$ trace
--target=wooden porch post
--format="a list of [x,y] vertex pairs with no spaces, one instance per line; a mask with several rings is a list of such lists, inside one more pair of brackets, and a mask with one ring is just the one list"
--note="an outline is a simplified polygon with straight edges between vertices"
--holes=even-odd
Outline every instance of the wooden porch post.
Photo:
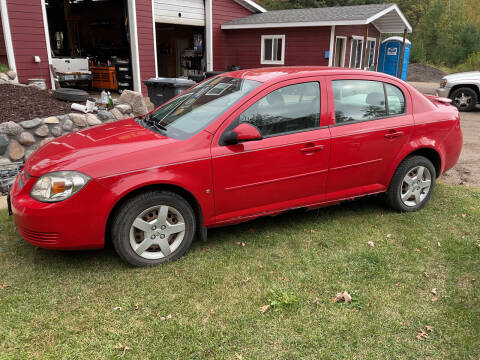
[[400,78],[401,80],[402,75],[404,56],[405,47],[406,41],[407,31],[406,27],[404,30],[402,47],[400,59],[400,63],[399,68],[398,78]]
[[368,30],[369,26],[368,23],[365,27],[365,31],[364,35],[363,46],[362,56],[361,67],[362,71],[365,67],[365,61],[367,45],[368,37]]

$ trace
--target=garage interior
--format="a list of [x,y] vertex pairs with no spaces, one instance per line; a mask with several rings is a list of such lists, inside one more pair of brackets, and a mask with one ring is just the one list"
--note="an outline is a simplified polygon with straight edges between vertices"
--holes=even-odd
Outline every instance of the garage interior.
[[133,89],[132,66],[130,46],[128,13],[127,0],[46,0],[47,18],[53,58],[88,58],[89,69],[92,73],[93,79],[89,85],[94,88],[116,90],[120,92],[124,89]]

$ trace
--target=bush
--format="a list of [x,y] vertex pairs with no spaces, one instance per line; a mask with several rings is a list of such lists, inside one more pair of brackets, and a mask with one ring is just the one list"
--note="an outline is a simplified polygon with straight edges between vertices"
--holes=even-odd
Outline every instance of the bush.
[[9,67],[7,65],[0,63],[0,73],[6,72],[9,71]]

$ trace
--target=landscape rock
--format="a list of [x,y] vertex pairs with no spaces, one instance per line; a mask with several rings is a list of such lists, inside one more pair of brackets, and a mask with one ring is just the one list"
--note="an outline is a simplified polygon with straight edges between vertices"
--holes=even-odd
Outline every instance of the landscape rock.
[[56,117],[61,121],[59,122],[61,122],[65,121],[69,119],[68,115],[60,115]]
[[11,162],[11,160],[5,157],[0,157],[0,165],[10,164]]
[[23,130],[21,126],[16,123],[12,121],[8,121],[10,122],[7,122],[0,124],[0,133],[7,134],[11,136],[13,136],[17,135]]
[[40,147],[44,145],[53,140],[53,137],[48,137],[44,139],[39,143],[39,145]]
[[17,161],[23,158],[25,154],[25,148],[19,143],[15,140],[11,140],[8,151],[9,158],[13,161]]
[[115,118],[116,120],[120,120],[128,118],[128,115],[126,115],[122,114],[119,110],[115,108],[116,109],[111,110],[111,112]]
[[31,133],[27,132],[22,132],[19,136],[18,138],[20,143],[23,145],[28,146],[32,145],[35,143],[35,139],[33,135]]
[[105,121],[105,120],[114,119],[114,115],[110,112],[105,110],[99,110],[97,114],[97,116],[100,120]]
[[53,136],[58,137],[62,135],[63,130],[61,126],[59,125],[52,127],[51,132]]
[[98,119],[98,117],[94,114],[90,114],[90,113],[86,115],[86,120],[88,124],[88,125],[92,126],[102,124],[102,121]]
[[16,79],[17,75],[15,71],[11,70],[10,70],[5,74],[10,78],[8,79],[14,80]]
[[128,113],[132,112],[132,106],[129,104],[120,104],[114,107],[124,114],[128,114]]
[[69,115],[70,120],[71,120],[79,127],[83,127],[87,126],[87,122],[84,115],[83,114],[71,113]]
[[38,118],[35,118],[35,119],[23,121],[21,122],[20,123],[21,126],[26,129],[30,129],[38,126],[42,123],[42,119]]
[[72,130],[73,124],[73,122],[69,119],[67,118],[63,124],[63,130],[68,131]]
[[55,116],[50,116],[52,117],[48,117],[43,120],[43,123],[46,124],[58,124],[60,122],[59,118]]
[[44,124],[36,129],[34,133],[37,136],[41,137],[45,137],[49,135],[49,130],[48,126]]
[[147,107],[145,99],[141,93],[129,90],[124,90],[118,100],[120,104],[130,104],[133,110],[134,115],[137,116],[144,115],[147,111]]
[[28,159],[33,153],[36,149],[30,149],[26,151],[25,152],[25,156],[24,154],[25,159]]
[[0,134],[0,154],[4,154],[7,149],[9,143],[9,139],[7,135],[5,134]]
[[10,80],[10,79],[6,73],[0,73],[0,80],[5,81],[5,82]]

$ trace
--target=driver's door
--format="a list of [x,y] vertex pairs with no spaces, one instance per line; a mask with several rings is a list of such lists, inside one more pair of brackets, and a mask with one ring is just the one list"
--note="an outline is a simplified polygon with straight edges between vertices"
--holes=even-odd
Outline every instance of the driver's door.
[[[323,202],[327,176],[330,145],[330,133],[328,128],[323,126],[327,120],[320,109],[326,109],[326,102],[320,98],[323,92],[323,80],[316,77],[285,82],[276,85],[259,94],[235,111],[218,131],[212,145],[212,155],[216,219],[218,223],[226,222],[275,211]],[[244,121],[255,125],[263,136],[262,140],[245,142],[234,145],[222,145],[222,135]]]

